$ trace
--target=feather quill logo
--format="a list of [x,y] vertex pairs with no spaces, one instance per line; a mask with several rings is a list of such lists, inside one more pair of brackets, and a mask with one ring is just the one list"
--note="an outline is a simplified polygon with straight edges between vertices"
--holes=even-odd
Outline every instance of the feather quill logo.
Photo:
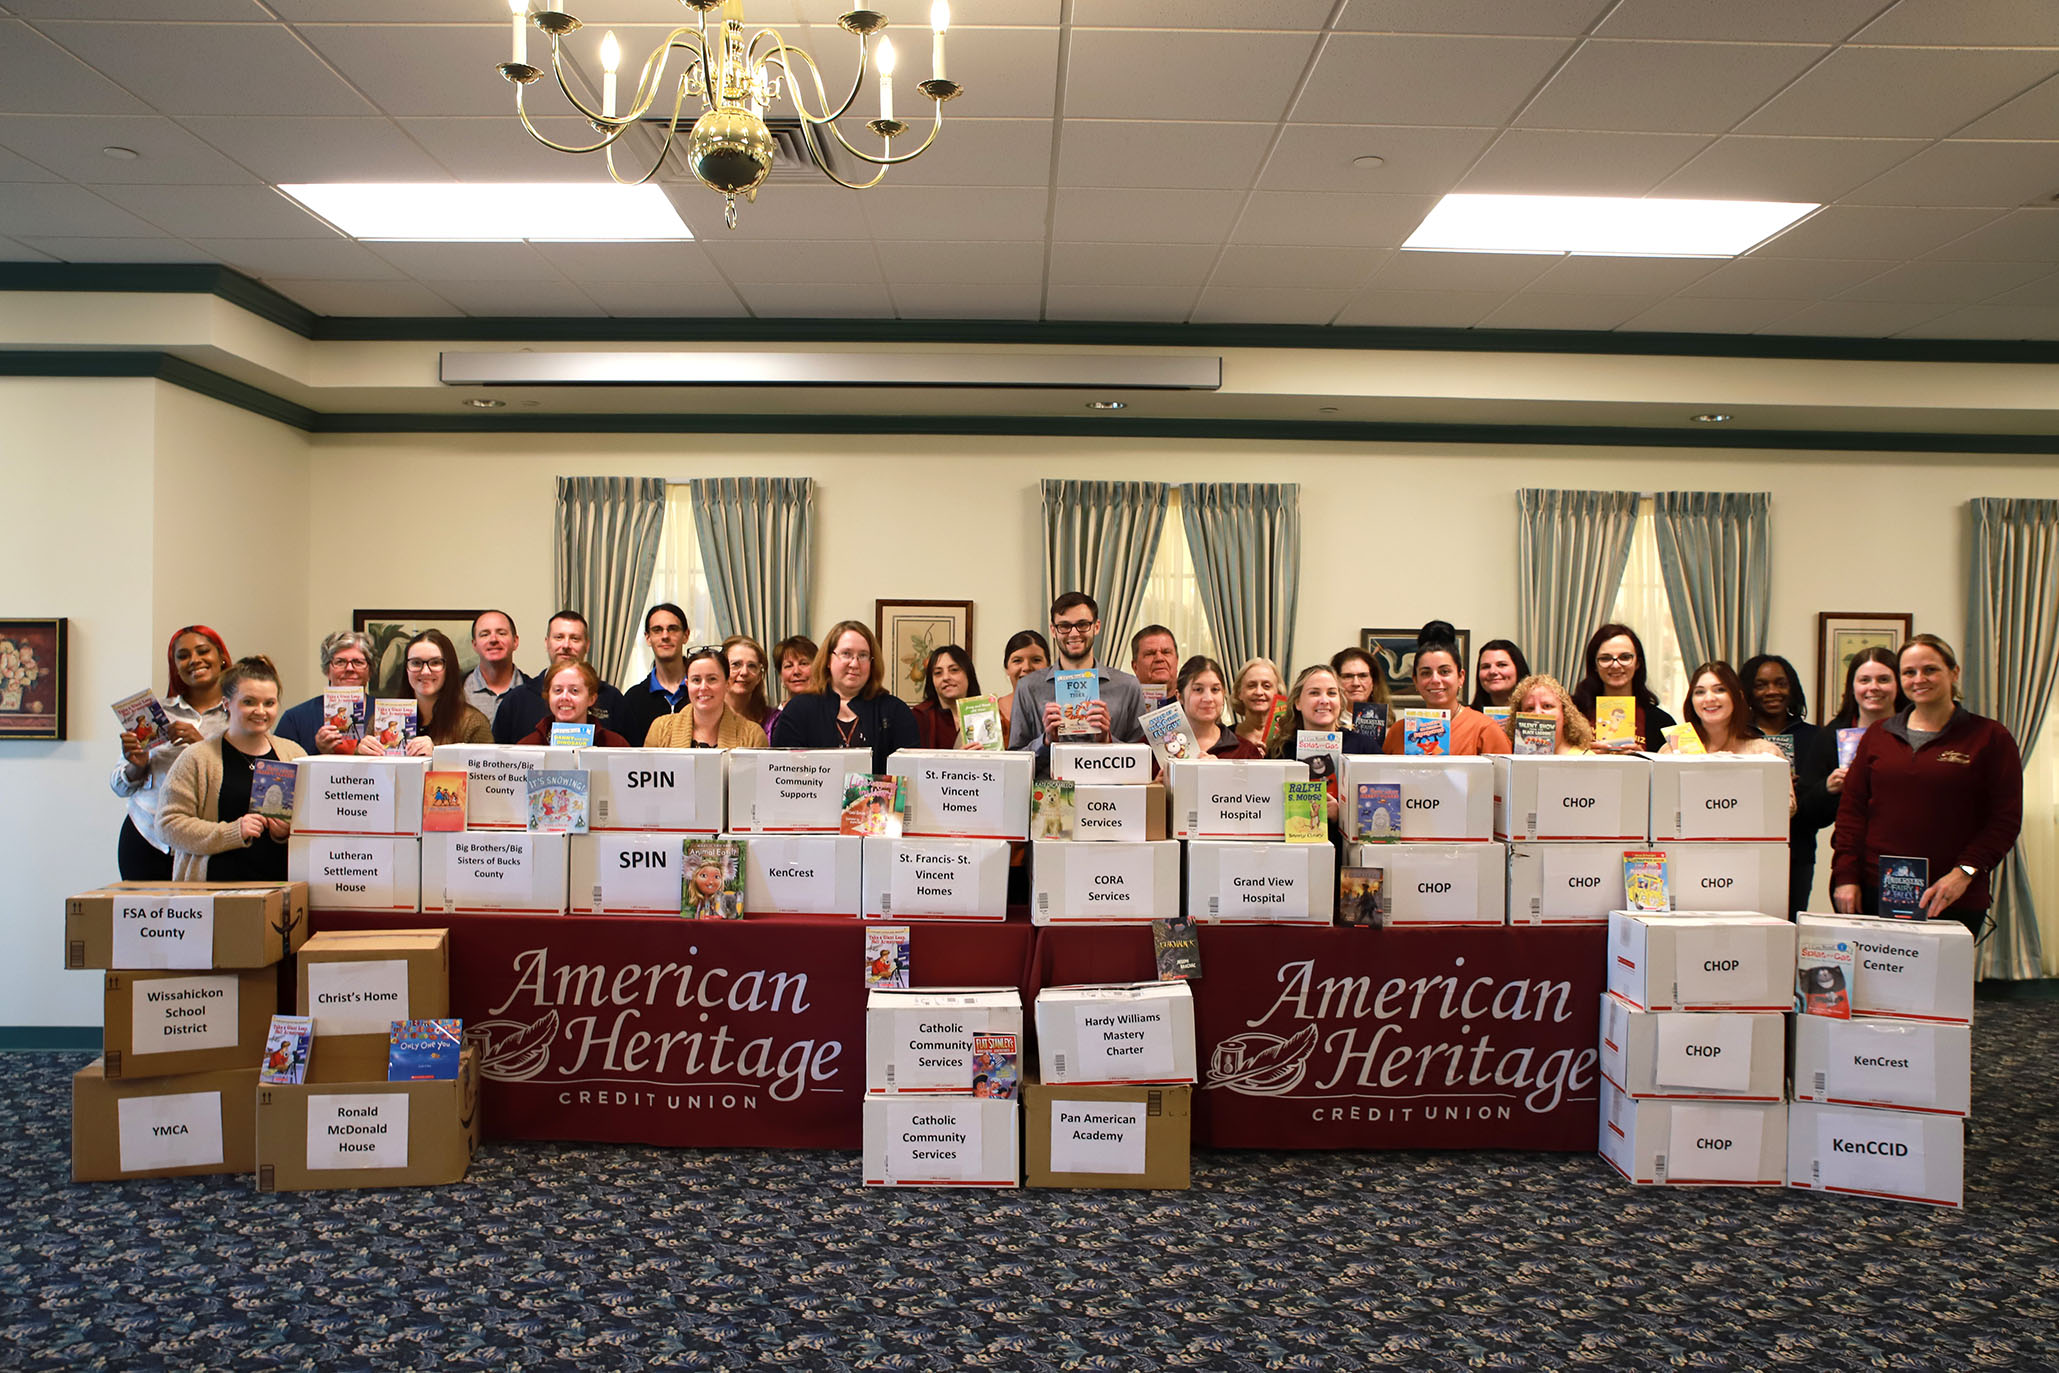
[[1226,1087],[1247,1095],[1274,1096],[1290,1093],[1306,1076],[1309,1059],[1317,1044],[1317,1027],[1310,1023],[1288,1038],[1253,1031],[1219,1042],[1211,1058],[1209,1087]]

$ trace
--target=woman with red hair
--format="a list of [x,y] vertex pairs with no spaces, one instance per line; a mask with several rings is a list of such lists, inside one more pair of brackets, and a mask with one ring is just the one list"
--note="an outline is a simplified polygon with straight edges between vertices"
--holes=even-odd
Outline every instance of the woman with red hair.
[[167,688],[161,703],[171,724],[166,739],[145,741],[126,731],[120,736],[123,759],[111,776],[111,790],[129,803],[118,839],[118,869],[124,881],[167,881],[173,876],[173,856],[158,819],[164,784],[173,764],[187,746],[222,733],[228,725],[228,706],[220,684],[230,661],[223,638],[211,627],[195,624],[174,631],[166,648]]

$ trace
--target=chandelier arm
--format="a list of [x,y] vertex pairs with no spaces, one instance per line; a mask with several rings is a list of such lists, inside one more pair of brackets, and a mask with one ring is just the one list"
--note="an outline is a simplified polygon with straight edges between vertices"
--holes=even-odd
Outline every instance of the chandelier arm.
[[808,111],[802,98],[796,73],[787,58],[789,53],[806,65],[814,84],[820,106],[827,111],[828,103],[820,70],[812,56],[806,50],[788,46],[775,30],[767,29],[778,48],[778,59],[767,58],[767,63],[777,62],[789,85],[789,95],[803,124],[830,124],[848,112],[862,86],[868,50],[866,36],[859,36],[860,48],[858,68],[850,91],[835,111],[816,116]]
[[524,128],[535,141],[551,149],[565,153],[586,154],[610,147],[630,125],[625,123],[619,125],[595,143],[583,146],[560,143],[541,133],[533,123],[526,109],[523,86],[518,85],[516,89],[517,114]]
[[[863,190],[878,185],[884,177],[887,169],[883,166],[868,180],[861,182],[848,180],[831,168],[822,153],[814,126],[804,120],[799,127],[804,143],[817,170],[838,185],[848,189]],[[829,122],[827,126],[843,146],[862,158],[843,138],[835,123]],[[866,157],[865,161],[877,161]]]
[[[704,49],[695,30],[686,25],[674,29],[645,62],[637,85],[635,98],[630,109],[618,118],[626,122],[637,122],[647,114],[654,103],[664,74],[666,56],[674,47],[689,54],[687,73],[696,67],[701,70],[704,89],[708,86],[708,68]],[[683,91],[680,99],[675,101],[675,112],[683,100]]]
[[905,154],[874,157],[853,146],[835,125],[830,126],[838,141],[851,155],[870,164],[885,168],[912,161],[926,151],[935,140],[941,128],[941,101],[936,109],[931,130],[920,146]]

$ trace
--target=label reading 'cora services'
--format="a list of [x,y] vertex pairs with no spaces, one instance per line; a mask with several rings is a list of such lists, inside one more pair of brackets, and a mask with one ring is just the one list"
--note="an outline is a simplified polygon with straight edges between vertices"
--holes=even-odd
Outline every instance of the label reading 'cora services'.
[[1077,1062],[1071,1078],[1087,1082],[1151,1080],[1170,1076],[1174,1066],[1171,1015],[1164,1001],[1113,1001],[1081,1004],[1075,1012]]
[[208,976],[134,980],[132,984],[131,1025],[131,1050],[138,1055],[235,1047],[239,1039],[239,978],[233,974]]
[[1055,1099],[1051,1103],[1050,1170],[1054,1173],[1112,1174],[1141,1175],[1146,1171],[1146,1105],[1142,1103],[1075,1101]]
[[979,1180],[983,1157],[983,1104],[973,1099],[932,1098],[909,1101],[890,1099],[884,1106],[887,1123],[885,1171],[887,1178],[898,1180]]
[[405,1091],[382,1093],[309,1095],[307,1102],[306,1168],[312,1171],[328,1170],[405,1168],[408,1164],[410,1097]]
[[118,1149],[121,1171],[131,1173],[187,1167],[219,1165],[224,1162],[221,1092],[205,1092],[123,1098],[117,1102]]
[[1749,1087],[1754,1021],[1750,1016],[1697,1013],[1659,1013],[1656,1025],[1655,1081],[1659,1087],[1715,1092],[1740,1093]]
[[1073,918],[1153,918],[1169,913],[1157,909],[1154,896],[1155,852],[1149,845],[1124,846],[1108,845],[1086,850],[1068,849],[1066,855],[1063,899],[1065,912]]
[[1668,1180],[1681,1181],[1751,1182],[1759,1180],[1764,1115],[1757,1108],[1693,1106],[1677,1104],[1671,1108],[1667,1168]]
[[321,1037],[329,1035],[389,1034],[392,1021],[410,1019],[407,968],[406,960],[335,961],[323,960],[306,963],[309,1011],[313,1018],[317,1052]]
[[112,961],[116,967],[126,969],[207,969],[213,967],[215,910],[213,895],[177,896],[142,894],[127,896],[117,894],[113,899]]
[[1150,789],[1141,786],[1081,784],[1075,790],[1074,840],[1143,840],[1146,835],[1145,801]]

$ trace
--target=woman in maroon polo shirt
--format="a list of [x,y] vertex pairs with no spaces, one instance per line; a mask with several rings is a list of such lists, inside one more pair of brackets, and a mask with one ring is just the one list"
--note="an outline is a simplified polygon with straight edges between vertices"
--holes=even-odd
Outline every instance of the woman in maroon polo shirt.
[[2001,723],[1971,713],[1958,703],[1959,666],[1950,646],[1934,635],[1923,634],[1902,645],[1896,659],[1909,707],[1865,732],[1845,779],[1833,837],[1832,897],[1840,913],[1874,913],[1878,903],[1879,863],[1883,855],[1927,858],[1929,883],[1920,900],[1925,917],[1959,919],[1978,937],[1990,906],[1989,875],[2014,846],[2022,820],[2022,767],[2017,743]]

